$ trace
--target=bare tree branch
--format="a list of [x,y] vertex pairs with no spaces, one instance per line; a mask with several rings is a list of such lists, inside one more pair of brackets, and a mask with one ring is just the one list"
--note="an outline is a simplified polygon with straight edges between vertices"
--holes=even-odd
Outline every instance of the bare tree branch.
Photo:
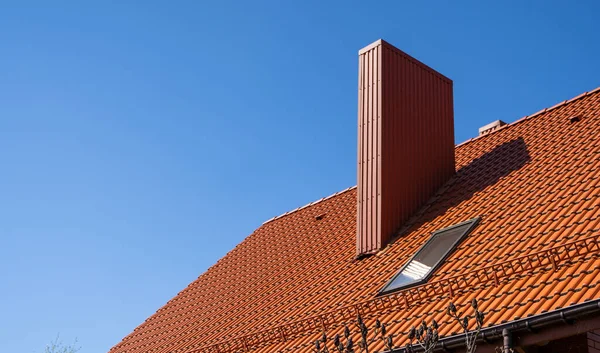
[[58,334],[57,337],[46,346],[43,353],[77,353],[81,348],[78,343],[76,338],[73,344],[64,344]]

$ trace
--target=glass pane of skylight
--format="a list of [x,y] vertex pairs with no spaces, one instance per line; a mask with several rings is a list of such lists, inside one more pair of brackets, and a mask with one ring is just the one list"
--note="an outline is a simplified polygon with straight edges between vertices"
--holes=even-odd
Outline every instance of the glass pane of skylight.
[[474,219],[449,228],[444,229],[434,233],[431,238],[400,271],[396,276],[383,290],[385,292],[418,282],[426,279],[447,255],[457,244],[463,236],[467,233],[478,219]]

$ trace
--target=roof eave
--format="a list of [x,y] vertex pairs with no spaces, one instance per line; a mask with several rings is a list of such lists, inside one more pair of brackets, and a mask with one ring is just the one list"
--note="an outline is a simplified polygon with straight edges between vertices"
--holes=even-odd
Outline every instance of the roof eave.
[[[521,319],[516,320],[482,329],[477,341],[478,346],[481,345],[479,352],[485,352],[484,347],[490,348],[490,351],[494,352],[496,346],[502,345],[503,331],[508,329],[512,334],[521,333],[516,345],[528,345],[544,341],[562,338],[585,332],[600,327],[600,299],[595,299],[583,303]],[[438,345],[433,352],[445,352],[464,349],[465,341],[465,333],[442,338],[438,341]],[[543,332],[540,330],[560,326],[560,336],[553,332],[549,336],[548,332]],[[391,353],[407,353],[405,346],[391,351]],[[564,328],[564,326],[570,327],[570,330]],[[414,351],[421,352],[420,348]],[[530,336],[528,340],[524,338]]]

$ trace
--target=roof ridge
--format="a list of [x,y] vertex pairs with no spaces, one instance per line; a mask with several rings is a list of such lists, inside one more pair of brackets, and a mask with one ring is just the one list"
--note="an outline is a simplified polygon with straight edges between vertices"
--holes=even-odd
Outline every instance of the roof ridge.
[[542,109],[535,113],[530,115],[527,115],[513,122],[497,128],[492,131],[488,133],[471,138],[456,145],[455,147],[459,147],[461,146],[497,132],[537,116],[558,108],[577,100],[584,97],[595,93],[600,91],[600,86],[592,90],[582,93],[572,98],[558,103],[553,106]]
[[354,185],[330,195],[309,203],[305,205],[292,210],[277,216],[271,218],[262,223],[262,225],[264,225],[270,222],[281,218],[291,214],[308,207],[329,199],[356,188],[358,186]]

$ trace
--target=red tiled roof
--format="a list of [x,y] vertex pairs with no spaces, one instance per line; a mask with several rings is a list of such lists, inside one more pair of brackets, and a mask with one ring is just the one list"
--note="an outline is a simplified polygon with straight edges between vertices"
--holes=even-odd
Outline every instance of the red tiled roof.
[[[343,323],[354,320],[357,310],[369,321],[378,317],[396,337],[394,345],[402,345],[409,327],[425,318],[440,321],[440,334],[447,336],[460,330],[444,313],[450,298],[460,309],[476,297],[486,315],[485,325],[489,326],[562,308],[600,297],[600,89],[590,92],[456,146],[457,173],[405,226],[391,244],[372,257],[355,260],[356,230],[356,191],[352,188],[266,222],[230,252],[115,346],[110,353],[147,353],[228,352],[250,350],[265,352],[285,352],[308,347],[324,328],[331,335],[339,333]],[[481,215],[481,222],[440,267],[426,284],[383,297],[376,297],[377,293],[434,231],[476,217]],[[574,116],[581,117],[577,123],[569,120]]]

